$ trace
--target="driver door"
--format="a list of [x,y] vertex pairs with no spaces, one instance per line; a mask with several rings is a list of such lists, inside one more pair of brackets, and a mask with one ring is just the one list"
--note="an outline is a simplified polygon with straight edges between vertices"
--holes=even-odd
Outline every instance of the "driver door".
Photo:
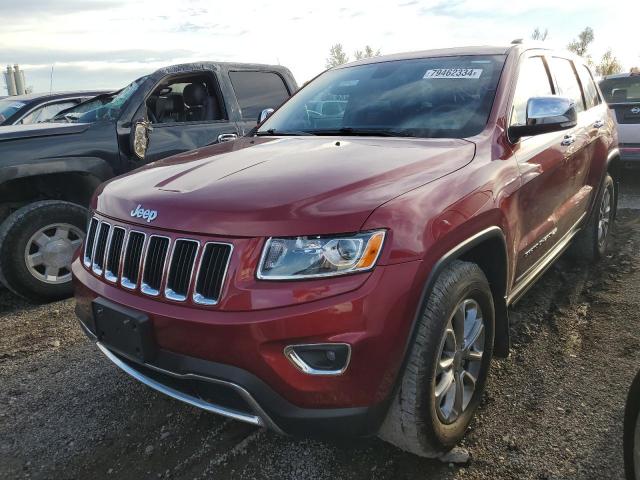
[[185,73],[165,77],[145,101],[146,114],[149,124],[147,131],[148,143],[144,157],[144,163],[156,161],[177,154],[237,138],[239,134],[238,125],[229,119],[214,72],[200,72],[194,73]]

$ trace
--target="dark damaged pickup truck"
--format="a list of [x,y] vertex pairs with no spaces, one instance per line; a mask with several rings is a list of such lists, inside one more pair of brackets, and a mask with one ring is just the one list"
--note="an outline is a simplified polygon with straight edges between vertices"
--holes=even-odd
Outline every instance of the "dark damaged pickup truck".
[[33,301],[47,301],[66,297],[72,293],[70,266],[73,254],[84,238],[87,220],[86,208],[96,187],[104,181],[148,163],[179,153],[234,139],[247,133],[254,127],[259,116],[269,109],[277,107],[298,89],[289,69],[280,66],[222,63],[198,63],[166,67],[137,80],[118,92],[101,96],[62,112],[53,123],[4,128],[0,136],[0,280],[13,292]]

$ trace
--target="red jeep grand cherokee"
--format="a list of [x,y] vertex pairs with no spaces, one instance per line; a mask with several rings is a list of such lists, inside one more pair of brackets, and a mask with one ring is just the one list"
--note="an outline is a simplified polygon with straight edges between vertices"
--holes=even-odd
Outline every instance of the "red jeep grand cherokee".
[[138,380],[175,398],[210,411],[289,434],[334,436],[377,434],[401,448],[425,456],[436,456],[452,448],[462,437],[480,401],[493,355],[507,356],[509,349],[508,309],[571,243],[576,254],[592,261],[603,255],[616,208],[617,139],[607,107],[584,61],[562,53],[513,45],[437,50],[372,58],[335,68],[317,77],[245,138],[172,157],[105,184],[94,198],[86,245],[74,265],[78,314],[84,329],[108,358]]

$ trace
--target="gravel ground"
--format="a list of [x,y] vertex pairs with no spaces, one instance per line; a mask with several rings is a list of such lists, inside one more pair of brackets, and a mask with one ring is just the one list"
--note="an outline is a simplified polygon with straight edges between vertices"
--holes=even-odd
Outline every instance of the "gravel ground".
[[0,478],[100,478],[327,479],[622,479],[621,435],[624,397],[640,362],[640,213],[636,208],[640,179],[635,177],[626,187],[610,257],[595,268],[562,258],[511,312],[514,345],[509,359],[494,361],[485,398],[464,442],[473,457],[466,467],[448,465],[406,454],[376,439],[329,443],[289,438],[209,414],[167,398],[135,382],[105,359],[80,331],[75,319],[72,300],[45,306],[29,306],[3,290],[0,294],[0,422]]

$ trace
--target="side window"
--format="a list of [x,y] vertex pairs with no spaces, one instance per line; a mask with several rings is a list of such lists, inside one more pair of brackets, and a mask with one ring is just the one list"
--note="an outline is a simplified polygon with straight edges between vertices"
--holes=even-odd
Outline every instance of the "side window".
[[48,120],[54,117],[58,113],[63,110],[73,106],[77,103],[73,101],[68,101],[52,104],[46,105],[35,110],[23,118],[20,122],[22,124],[31,124],[43,122]]
[[283,80],[278,74],[270,72],[246,71],[237,71],[228,73],[234,90],[236,94],[241,111],[243,120],[255,121],[262,110],[269,108],[278,108],[290,95]]
[[553,94],[551,83],[542,57],[529,57],[524,60],[520,66],[515,93],[512,106],[511,125],[524,125],[526,122],[526,110],[528,100],[533,97],[548,96]]
[[217,86],[212,75],[207,73],[199,73],[195,74],[182,74],[165,77],[147,99],[146,104],[149,121],[153,124],[170,124],[192,122],[207,122],[224,120],[225,116],[219,96]]
[[556,80],[558,91],[558,95],[569,98],[575,101],[576,109],[578,113],[584,110],[584,103],[581,89],[579,84],[571,61],[563,58],[553,57],[551,61],[551,69],[554,74]]
[[600,104],[601,102],[596,85],[595,84],[592,76],[588,68],[584,65],[580,65],[578,70],[584,93],[587,109],[591,108]]

